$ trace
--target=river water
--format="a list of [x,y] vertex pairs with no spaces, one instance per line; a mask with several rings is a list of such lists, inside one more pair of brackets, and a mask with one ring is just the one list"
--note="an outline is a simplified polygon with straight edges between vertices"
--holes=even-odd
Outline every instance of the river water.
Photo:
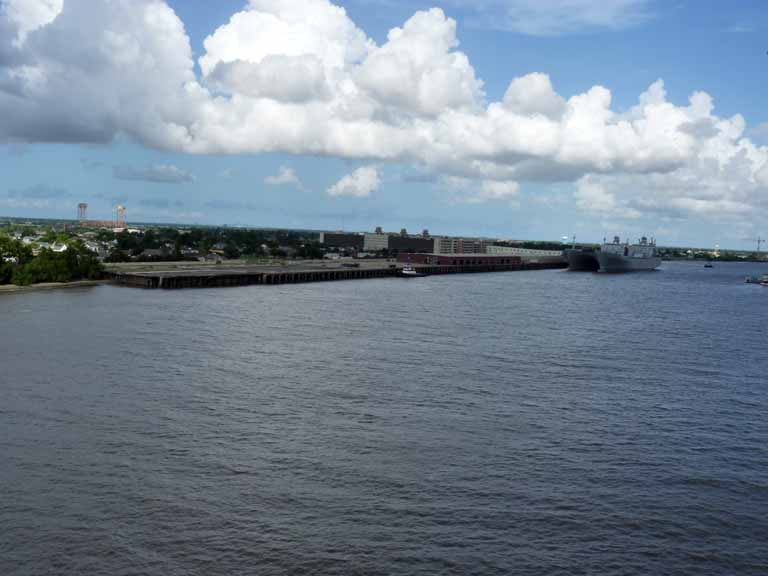
[[630,275],[581,274],[556,271],[503,273],[171,292],[102,287],[0,295],[0,575],[10,575],[473,574],[768,574],[768,289],[743,283],[744,276],[768,271],[765,267],[736,264],[665,263],[659,272]]

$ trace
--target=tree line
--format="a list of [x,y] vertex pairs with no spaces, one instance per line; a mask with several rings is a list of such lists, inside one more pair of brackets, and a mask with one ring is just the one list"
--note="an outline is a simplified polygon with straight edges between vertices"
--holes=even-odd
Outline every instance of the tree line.
[[96,280],[103,276],[103,268],[96,255],[85,247],[82,242],[76,240],[69,243],[66,251],[58,253],[44,247],[36,256],[30,247],[15,239],[0,235],[0,285],[13,284],[22,286],[40,283],[58,283],[89,279]]
[[140,234],[124,232],[115,233],[107,230],[99,231],[97,239],[101,241],[114,242],[115,246],[107,259],[108,262],[119,262],[134,259],[143,260],[142,254],[147,250],[165,249],[167,254],[151,259],[174,260],[183,260],[185,250],[195,250],[201,255],[205,255],[214,249],[219,250],[226,259],[270,257],[284,258],[290,256],[303,259],[322,258],[324,252],[319,243],[317,234],[282,230],[265,230],[206,228],[198,228],[182,231],[171,228],[146,229]]

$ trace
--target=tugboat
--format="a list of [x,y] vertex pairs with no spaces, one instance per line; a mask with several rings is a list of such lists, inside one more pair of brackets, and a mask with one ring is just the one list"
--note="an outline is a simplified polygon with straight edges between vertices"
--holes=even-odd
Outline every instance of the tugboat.
[[659,267],[662,259],[657,255],[655,242],[643,236],[637,244],[621,243],[620,238],[615,236],[612,243],[604,243],[597,257],[601,271],[609,273],[640,271],[651,271]]
[[427,274],[419,271],[415,268],[413,266],[407,265],[400,272],[400,276],[406,278],[424,277],[428,275]]

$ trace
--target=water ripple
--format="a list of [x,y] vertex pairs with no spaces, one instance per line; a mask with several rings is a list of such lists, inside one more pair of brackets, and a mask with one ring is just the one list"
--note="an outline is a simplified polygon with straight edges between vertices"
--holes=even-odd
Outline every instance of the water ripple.
[[532,272],[215,290],[156,292],[109,288],[11,295],[0,297],[1,391],[0,434],[0,574],[178,575],[285,574],[603,574],[768,574],[768,419],[768,356],[764,351],[766,290],[742,284],[743,276],[762,272],[745,265],[720,265],[713,269],[682,263],[665,265],[661,273],[632,276]]

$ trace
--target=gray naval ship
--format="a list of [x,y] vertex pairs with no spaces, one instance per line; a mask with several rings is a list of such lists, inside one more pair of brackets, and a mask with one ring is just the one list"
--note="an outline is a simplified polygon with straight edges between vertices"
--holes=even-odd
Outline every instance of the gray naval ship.
[[569,264],[569,270],[576,271],[599,271],[611,273],[619,272],[642,271],[654,270],[660,266],[661,260],[656,251],[656,242],[643,237],[637,244],[622,243],[617,235],[611,243],[605,242],[599,251],[590,248],[566,250],[564,254]]
[[573,248],[564,250],[564,256],[569,263],[568,271],[590,271],[594,272],[599,270],[600,266],[597,256],[597,251],[593,248]]

